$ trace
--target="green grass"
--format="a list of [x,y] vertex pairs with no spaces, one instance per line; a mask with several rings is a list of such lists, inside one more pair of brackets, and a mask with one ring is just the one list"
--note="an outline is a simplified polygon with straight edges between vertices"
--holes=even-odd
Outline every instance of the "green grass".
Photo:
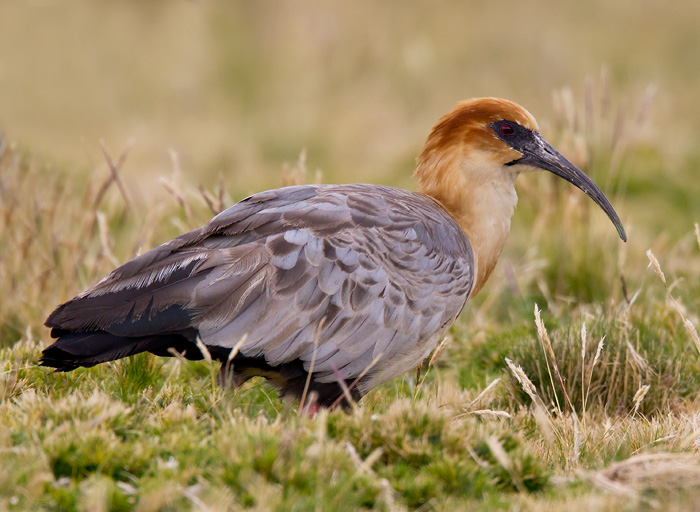
[[[23,340],[0,354],[11,369],[4,373],[4,399],[1,406],[3,465],[0,481],[3,499],[22,508],[70,509],[83,505],[96,492],[108,509],[120,510],[138,505],[149,510],[190,507],[202,500],[235,501],[245,508],[276,510],[330,508],[339,510],[390,509],[396,501],[413,508],[428,503],[461,503],[479,500],[491,493],[535,492],[547,486],[550,471],[506,425],[485,423],[473,416],[455,420],[453,412],[439,408],[433,400],[416,401],[373,396],[374,407],[364,407],[352,414],[324,412],[313,420],[297,415],[295,408],[278,404],[259,383],[234,393],[212,388],[205,374],[197,378],[176,359],[163,363],[147,355],[69,374],[51,374],[31,366],[40,346]],[[507,471],[492,455],[488,442],[498,443],[514,463]],[[208,373],[205,363],[188,365]]]

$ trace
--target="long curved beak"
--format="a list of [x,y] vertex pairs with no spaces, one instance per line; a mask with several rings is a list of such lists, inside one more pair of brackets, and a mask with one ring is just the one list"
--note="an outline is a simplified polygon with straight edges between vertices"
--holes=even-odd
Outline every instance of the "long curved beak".
[[588,176],[560,153],[538,134],[534,132],[535,138],[534,143],[518,149],[524,156],[512,163],[528,165],[549,171],[571,183],[584,192],[605,212],[616,228],[620,238],[626,242],[627,236],[623,226],[613,207],[605,195]]

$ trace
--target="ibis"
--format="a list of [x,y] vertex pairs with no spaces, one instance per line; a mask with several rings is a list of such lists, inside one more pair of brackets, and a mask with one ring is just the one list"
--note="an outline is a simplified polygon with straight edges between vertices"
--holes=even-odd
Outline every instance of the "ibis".
[[293,186],[257,193],[221,212],[204,226],[184,234],[128,261],[90,288],[55,309],[45,322],[55,341],[43,351],[40,363],[61,372],[148,352],[160,356],[180,355],[191,360],[202,359],[205,350],[221,364],[220,379],[238,387],[254,376],[264,377],[286,397],[314,397],[317,407],[347,406],[375,387],[417,367],[445,335],[470,298],[482,288],[493,271],[507,238],[516,202],[515,179],[524,172],[546,170],[570,182],[592,198],[610,218],[623,242],[627,237],[612,204],[590,178],[544,140],[532,115],[518,104],[499,98],[478,98],[459,103],[433,127],[417,160],[417,192],[373,184],[312,185]]

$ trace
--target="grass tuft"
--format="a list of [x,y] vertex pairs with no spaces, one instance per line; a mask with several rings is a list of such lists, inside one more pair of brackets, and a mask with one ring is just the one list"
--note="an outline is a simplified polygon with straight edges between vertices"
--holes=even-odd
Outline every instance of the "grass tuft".
[[[608,190],[631,232],[628,245],[619,244],[609,223],[582,194],[544,176],[523,176],[511,240],[488,287],[470,303],[437,352],[422,368],[375,389],[348,413],[323,411],[312,421],[258,378],[235,390],[215,386],[216,363],[159,358],[148,354],[63,374],[36,365],[42,348],[51,340],[42,323],[51,308],[103,277],[118,262],[199,224],[233,201],[224,191],[232,185],[220,180],[213,191],[190,185],[173,152],[171,175],[162,181],[170,200],[146,205],[121,171],[130,161],[123,152],[106,167],[81,170],[81,180],[30,152],[6,145],[0,158],[0,280],[4,287],[0,306],[0,510],[332,510],[581,509],[689,508],[700,498],[700,404],[697,381],[700,365],[696,329],[700,304],[699,230],[680,199],[693,197],[693,181],[681,185],[653,143],[631,137],[630,126],[644,126],[652,91],[637,99],[615,97],[603,76],[597,89],[588,85],[582,100],[563,90],[555,99],[554,140]],[[672,205],[655,213],[670,227],[660,235],[652,230],[659,219],[640,221],[659,194]],[[295,166],[285,170],[285,183],[299,183],[309,176],[304,151]],[[669,179],[654,189],[649,175],[660,167]],[[690,155],[682,172],[695,170],[698,157]]]

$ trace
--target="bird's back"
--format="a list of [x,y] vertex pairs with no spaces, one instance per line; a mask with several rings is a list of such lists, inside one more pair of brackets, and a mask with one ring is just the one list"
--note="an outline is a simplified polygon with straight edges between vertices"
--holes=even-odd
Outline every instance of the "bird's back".
[[338,397],[340,379],[348,383],[363,375],[354,392],[360,394],[420,363],[459,314],[474,285],[474,260],[469,242],[455,220],[434,200],[421,194],[384,186],[358,184],[290,187],[255,194],[219,214],[206,225],[151,250],[121,266],[95,286],[54,310],[45,323],[59,339],[44,352],[42,363],[64,371],[146,351],[166,356],[171,347],[194,359],[201,357],[194,343],[198,336],[215,357],[225,362],[231,349],[245,338],[233,363],[235,383],[255,375],[267,376],[287,393],[298,395],[311,370],[311,387],[327,405]]

